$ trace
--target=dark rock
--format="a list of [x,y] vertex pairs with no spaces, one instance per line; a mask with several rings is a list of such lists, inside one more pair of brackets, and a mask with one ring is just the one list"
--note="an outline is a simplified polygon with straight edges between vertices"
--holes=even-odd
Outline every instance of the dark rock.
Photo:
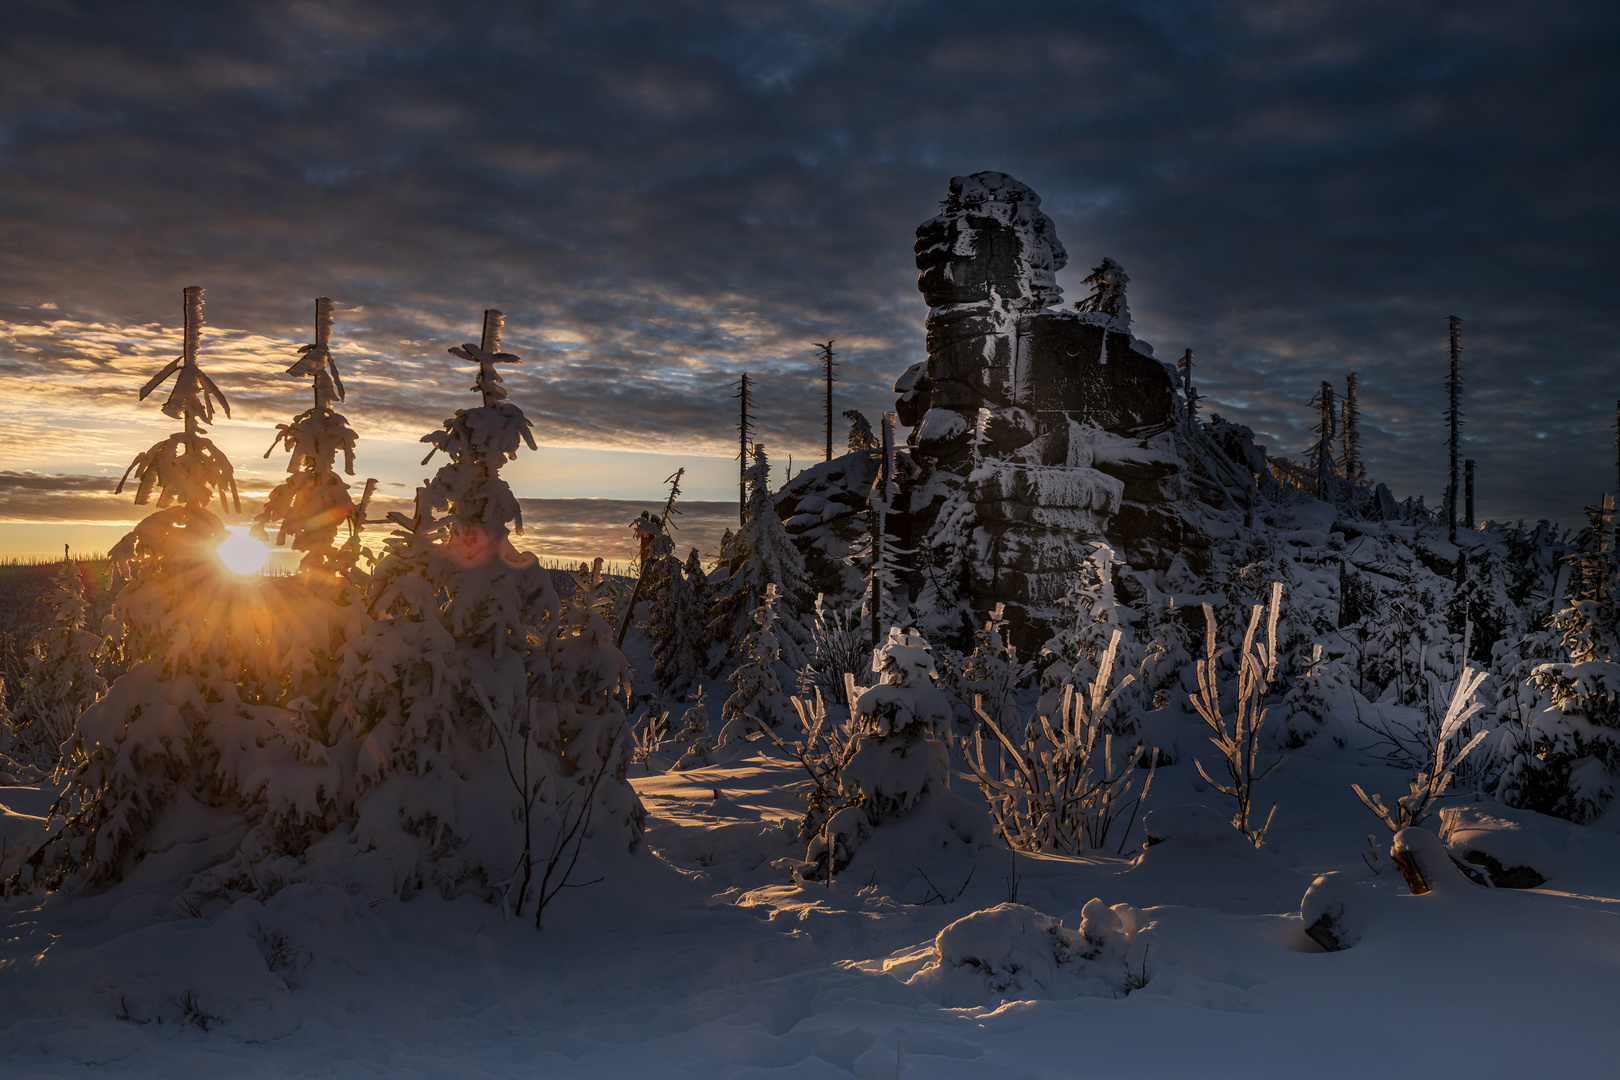
[[1519,866],[1505,867],[1493,856],[1477,850],[1468,850],[1463,856],[1464,860],[1481,868],[1489,878],[1492,884],[1499,888],[1526,889],[1537,888],[1546,882],[1547,878],[1531,866]]

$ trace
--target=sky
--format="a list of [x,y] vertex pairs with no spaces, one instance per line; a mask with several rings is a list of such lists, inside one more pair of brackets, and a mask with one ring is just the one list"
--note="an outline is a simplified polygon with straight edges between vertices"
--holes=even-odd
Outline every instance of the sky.
[[486,306],[506,312],[505,347],[525,360],[504,376],[542,444],[505,471],[527,506],[528,545],[556,558],[629,555],[628,519],[663,496],[677,467],[692,509],[683,539],[711,554],[736,491],[734,381],[753,373],[757,427],[781,480],[824,450],[817,342],[833,339],[840,366],[836,408],[892,409],[892,380],[926,353],[912,242],[956,175],[996,169],[1037,190],[1072,260],[1059,277],[1070,301],[1104,255],[1126,267],[1136,334],[1169,359],[1192,347],[1206,407],[1251,426],[1274,455],[1303,457],[1318,383],[1357,372],[1368,474],[1435,506],[1445,484],[1446,316],[1463,319],[1464,455],[1477,460],[1479,515],[1579,522],[1581,508],[1616,487],[1615,408],[1619,393],[1620,10],[1609,4],[1296,0],[991,3],[825,0],[623,3],[344,2],[187,4],[10,0],[0,36],[0,394],[11,404],[0,430],[0,557],[107,548],[143,510],[110,492],[132,457],[171,428],[138,387],[179,350],[182,288],[207,288],[202,362],[233,405],[213,430],[253,504],[278,479],[286,459],[262,456],[275,427],[306,407],[307,386],[283,372],[311,336],[315,296],[337,301],[333,348],[350,394],[342,409],[360,434],[357,481],[375,475],[385,500],[404,500],[430,472],[417,439],[476,398],[448,347],[476,338]]

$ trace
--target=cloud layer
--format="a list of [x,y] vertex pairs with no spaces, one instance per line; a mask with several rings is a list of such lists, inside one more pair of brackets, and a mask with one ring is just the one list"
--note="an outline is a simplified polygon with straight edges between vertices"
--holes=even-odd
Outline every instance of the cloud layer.
[[[282,370],[308,335],[314,295],[339,301],[336,348],[352,393],[346,411],[366,439],[410,441],[467,402],[468,377],[444,350],[475,335],[484,306],[507,312],[507,346],[526,360],[509,384],[548,445],[729,456],[737,373],[757,372],[758,429],[778,461],[817,453],[822,431],[812,342],[835,338],[842,362],[839,407],[888,408],[891,379],[924,353],[911,241],[955,174],[997,168],[1039,190],[1075,263],[1061,277],[1069,289],[1105,254],[1129,270],[1138,332],[1167,356],[1193,347],[1209,407],[1253,426],[1276,453],[1304,453],[1315,385],[1359,372],[1367,468],[1401,493],[1437,498],[1444,479],[1445,316],[1464,318],[1467,455],[1478,459],[1482,513],[1565,519],[1614,483],[1617,157],[1616,16],[1610,5],[1239,0],[1225,3],[860,3],[820,0],[634,4],[220,3],[197,10],[150,2],[13,4],[0,56],[0,392],[18,404],[0,435],[0,460],[13,470],[111,475],[167,427],[133,390],[177,349],[180,288],[208,287],[205,363],[262,442],[304,399]],[[421,477],[390,458],[382,479],[405,491]],[[238,462],[268,483],[276,463]],[[556,477],[546,493],[589,495]]]

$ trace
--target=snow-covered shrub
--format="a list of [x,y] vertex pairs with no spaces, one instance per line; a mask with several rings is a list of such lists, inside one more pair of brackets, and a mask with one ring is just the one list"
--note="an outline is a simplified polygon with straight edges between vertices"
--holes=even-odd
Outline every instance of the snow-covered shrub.
[[830,600],[823,594],[818,594],[811,626],[808,663],[799,671],[798,692],[806,698],[818,690],[826,696],[842,696],[847,675],[859,676],[869,671],[872,648],[868,620],[864,618],[860,602],[841,605]]
[[[1119,633],[1117,629],[1101,654],[1091,682],[1080,694],[1066,684],[1056,715],[1056,722],[1040,711],[1026,723],[1023,738],[1016,742],[998,719],[980,709],[982,728],[964,750],[969,770],[987,798],[995,828],[1009,846],[1023,850],[1076,854],[1105,847],[1117,823],[1129,812],[1132,819],[1154,776],[1153,751],[1138,742],[1116,738],[1106,719],[1120,691],[1135,679],[1129,674],[1110,687]],[[1146,770],[1137,767],[1146,750],[1150,762]],[[1122,846],[1131,826],[1128,819],[1118,843]]]
[[1095,897],[1082,908],[1079,928],[1072,928],[1035,909],[1011,902],[967,915],[942,929],[934,941],[934,959],[906,980],[913,987],[951,1007],[978,1005],[988,995],[991,1000],[1022,999],[1057,995],[1123,997],[1144,984],[1145,974],[1129,970],[1126,957],[1144,923],[1139,912],[1125,904],[1110,907]]
[[77,564],[65,558],[55,577],[53,620],[28,653],[28,673],[10,720],[14,741],[10,753],[48,767],[57,763],[62,743],[68,738],[78,715],[108,689],[96,667],[102,639],[89,628],[90,610]]
[[[1254,604],[1238,656],[1238,681],[1230,722],[1225,714],[1218,682],[1218,626],[1212,606],[1203,605],[1206,621],[1204,657],[1198,661],[1199,692],[1191,698],[1195,709],[1213,733],[1209,740],[1221,753],[1226,773],[1225,782],[1212,779],[1201,761],[1195,760],[1195,768],[1208,784],[1237,803],[1232,825],[1259,848],[1276,809],[1273,805],[1264,823],[1256,827],[1250,820],[1254,784],[1281,763],[1280,757],[1261,769],[1259,762],[1263,746],[1258,736],[1267,716],[1264,700],[1276,670],[1277,656],[1276,631],[1283,590],[1282,582],[1274,582],[1268,609]],[[1263,611],[1266,615],[1266,640],[1258,643],[1255,639]]]

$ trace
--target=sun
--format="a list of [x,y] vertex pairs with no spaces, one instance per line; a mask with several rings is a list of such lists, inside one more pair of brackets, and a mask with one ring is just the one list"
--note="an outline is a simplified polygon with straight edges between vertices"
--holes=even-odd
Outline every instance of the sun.
[[227,536],[217,547],[218,556],[227,569],[239,575],[250,576],[262,574],[271,550],[263,543],[251,536],[246,526],[227,526]]

